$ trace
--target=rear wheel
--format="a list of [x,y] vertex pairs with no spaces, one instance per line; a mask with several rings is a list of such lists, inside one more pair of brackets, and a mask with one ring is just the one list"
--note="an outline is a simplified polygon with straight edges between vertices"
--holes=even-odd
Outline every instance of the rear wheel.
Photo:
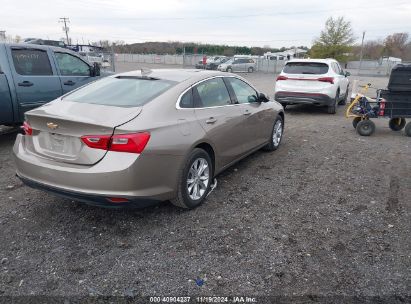
[[201,205],[204,201],[210,189],[214,173],[211,159],[208,153],[202,149],[195,148],[190,154],[186,163],[180,175],[177,192],[177,197],[170,201],[176,206],[188,209],[192,209]]
[[410,137],[411,137],[411,122],[408,122],[407,125],[406,125],[404,130],[406,135]]
[[375,131],[376,127],[374,123],[370,120],[366,119],[368,120],[362,120],[358,122],[356,129],[359,135],[360,134],[362,136],[368,136],[372,135]]
[[264,150],[268,151],[272,151],[277,150],[280,145],[282,138],[284,129],[284,125],[283,120],[281,116],[277,116],[276,120],[274,122],[272,130],[270,137],[269,142],[264,148]]
[[404,128],[406,124],[406,120],[403,118],[391,118],[389,121],[389,126],[391,130],[395,131],[399,131],[403,129]]
[[249,67],[248,70],[249,73],[253,73],[254,70],[253,67]]
[[352,122],[354,128],[355,130],[357,126],[360,121],[362,120],[361,117],[355,117]]
[[336,114],[338,101],[339,95],[339,89],[336,93],[336,96],[334,100],[333,104],[329,105],[327,110],[328,112],[328,114]]

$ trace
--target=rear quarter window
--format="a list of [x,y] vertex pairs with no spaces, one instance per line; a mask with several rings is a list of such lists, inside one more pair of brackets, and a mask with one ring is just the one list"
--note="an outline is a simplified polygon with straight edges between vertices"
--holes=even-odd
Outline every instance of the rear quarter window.
[[284,73],[291,74],[325,74],[329,71],[329,67],[327,64],[318,62],[290,62],[285,65],[285,66],[283,70]]

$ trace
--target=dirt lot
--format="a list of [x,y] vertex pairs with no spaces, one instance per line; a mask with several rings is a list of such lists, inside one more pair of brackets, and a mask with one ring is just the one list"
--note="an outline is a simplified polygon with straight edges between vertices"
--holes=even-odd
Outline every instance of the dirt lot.
[[[63,199],[26,187],[15,177],[11,151],[16,133],[3,134],[0,138],[0,294],[5,295],[168,295],[173,296],[196,295],[311,295],[308,302],[315,301],[317,296],[380,296],[385,301],[402,303],[410,301],[411,271],[411,139],[400,132],[391,132],[387,120],[377,121],[377,133],[369,138],[357,136],[350,122],[343,117],[343,107],[334,115],[328,115],[322,107],[294,106],[286,109],[286,129],[281,148],[273,153],[257,152],[218,176],[218,187],[203,206],[191,211],[182,211],[167,203],[141,210],[112,210],[95,208]],[[261,90],[272,95],[274,75],[255,73],[245,76]],[[386,78],[371,79],[376,86],[386,86]],[[195,279],[205,280],[201,287],[196,284]],[[117,66],[122,70],[136,68],[129,66]]]

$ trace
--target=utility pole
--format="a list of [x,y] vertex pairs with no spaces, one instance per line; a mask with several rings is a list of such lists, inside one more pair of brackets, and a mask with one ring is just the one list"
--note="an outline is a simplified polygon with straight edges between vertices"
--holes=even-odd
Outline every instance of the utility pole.
[[0,30],[0,42],[6,41],[6,31],[2,30]]
[[361,68],[363,56],[363,54],[364,41],[365,33],[367,32],[363,31],[362,40],[360,55],[360,59],[359,66],[357,73],[357,75],[359,75]]
[[63,32],[64,30],[66,34],[67,44],[68,46],[70,43],[68,35],[69,28],[67,27],[67,23],[71,23],[70,22],[68,17],[63,17],[59,18],[59,23],[64,23]]

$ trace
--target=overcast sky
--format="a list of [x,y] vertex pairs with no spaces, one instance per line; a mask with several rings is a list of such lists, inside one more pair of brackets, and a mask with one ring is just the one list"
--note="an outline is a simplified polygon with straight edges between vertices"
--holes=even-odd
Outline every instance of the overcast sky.
[[128,43],[150,41],[176,41],[227,44],[231,45],[285,47],[297,45],[311,46],[313,40],[320,32],[329,16],[343,16],[352,23],[356,37],[360,40],[362,31],[366,31],[366,40],[382,38],[394,32],[411,32],[411,0],[346,0],[342,1],[302,0],[289,1],[285,0],[235,0],[231,1],[201,0],[147,0],[143,1],[131,0],[38,0],[0,0],[0,30],[6,30],[6,35],[55,39],[63,38],[62,24],[58,24],[59,17],[70,17],[70,37],[74,43],[102,40],[123,40]]

